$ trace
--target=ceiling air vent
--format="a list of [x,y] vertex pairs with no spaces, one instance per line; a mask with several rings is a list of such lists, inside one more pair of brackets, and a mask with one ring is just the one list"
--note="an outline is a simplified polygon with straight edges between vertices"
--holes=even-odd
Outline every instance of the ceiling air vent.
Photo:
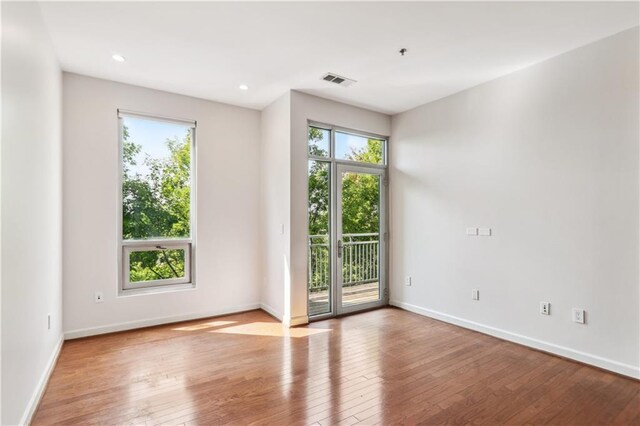
[[356,81],[345,77],[339,76],[335,74],[331,73],[326,73],[322,78],[323,80],[345,87],[347,87],[355,83],[356,83]]

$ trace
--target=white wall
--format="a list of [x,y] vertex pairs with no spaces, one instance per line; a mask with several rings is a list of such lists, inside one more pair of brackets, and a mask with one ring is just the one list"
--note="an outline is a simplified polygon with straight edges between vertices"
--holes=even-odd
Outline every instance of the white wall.
[[308,159],[307,155],[308,145],[308,120],[381,135],[389,135],[391,131],[391,117],[384,114],[317,97],[296,91],[291,91],[291,145],[290,214],[291,220],[290,251],[291,255],[290,272],[291,276],[290,283],[291,322],[294,324],[307,322],[307,240],[308,220],[307,216],[308,202]]
[[290,94],[286,93],[262,111],[261,118],[261,214],[263,276],[261,292],[262,307],[267,311],[281,320],[289,316],[289,308],[285,309],[286,288],[290,281],[289,267],[290,255],[290,246],[288,237],[290,233],[290,187],[289,183],[290,173]]
[[[638,29],[635,28],[499,79],[393,117],[390,178],[391,210],[391,296],[393,304],[640,378],[639,255],[639,218]],[[492,237],[465,237],[465,227],[492,227]],[[572,307],[587,309],[586,326],[571,321]],[[551,317],[538,314],[539,301],[551,301]],[[480,289],[480,301],[471,300],[471,289]],[[412,275],[414,284],[406,288],[402,277]]]
[[[259,307],[260,266],[259,227],[259,167],[260,113],[256,111],[159,91],[71,74],[64,73],[63,161],[64,167],[64,330],[71,337],[174,320],[225,313]],[[117,108],[167,116],[197,120],[197,236],[196,289],[130,296],[118,296],[118,209],[119,197],[118,172],[119,168]],[[94,291],[104,291],[105,302],[98,304],[94,303]]]
[[[2,161],[1,165],[2,229],[2,369],[2,424],[16,424],[28,421],[62,341],[62,294],[61,255],[62,251],[61,208],[61,73],[49,39],[44,29],[38,4],[32,3],[12,3],[2,2]],[[51,330],[47,326],[47,314],[52,314]]]

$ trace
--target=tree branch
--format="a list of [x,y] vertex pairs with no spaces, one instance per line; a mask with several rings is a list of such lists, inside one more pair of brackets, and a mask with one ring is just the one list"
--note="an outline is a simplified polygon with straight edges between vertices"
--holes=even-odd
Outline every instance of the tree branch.
[[179,276],[177,272],[173,267],[170,262],[170,261],[165,252],[165,250],[161,250],[161,252],[167,264],[172,271],[174,275],[174,277],[179,278]]

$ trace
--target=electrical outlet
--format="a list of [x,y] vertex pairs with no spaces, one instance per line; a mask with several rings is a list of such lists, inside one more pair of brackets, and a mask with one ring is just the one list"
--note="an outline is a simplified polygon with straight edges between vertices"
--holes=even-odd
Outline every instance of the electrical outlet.
[[406,276],[405,279],[405,286],[412,286],[412,277],[410,276]]
[[582,324],[586,323],[585,322],[585,310],[576,308],[573,308],[572,313],[572,317],[574,322]]
[[102,292],[96,291],[94,297],[95,304],[96,303],[101,303],[104,301],[103,294]]
[[540,314],[545,315],[550,315],[550,303],[548,302],[540,302]]
[[470,227],[466,228],[466,235],[469,236],[477,236],[478,234],[478,228],[473,227]]
[[50,330],[51,328],[51,316],[50,312],[47,316],[47,329]]
[[477,289],[472,289],[472,299],[475,300],[479,300],[479,290]]

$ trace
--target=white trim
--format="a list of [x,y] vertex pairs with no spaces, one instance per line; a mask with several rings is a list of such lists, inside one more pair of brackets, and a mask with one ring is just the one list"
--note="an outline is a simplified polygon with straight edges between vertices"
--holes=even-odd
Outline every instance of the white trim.
[[142,320],[132,321],[74,330],[65,332],[65,340],[69,340],[84,337],[114,332],[130,330],[158,325],[168,324],[172,323],[212,317],[217,316],[234,314],[262,308],[259,303],[253,303],[251,304],[243,305],[229,308],[203,312],[179,315]]
[[122,118],[126,117],[158,121],[163,122],[167,122],[188,127],[195,128],[197,124],[197,121],[192,119],[177,118],[160,115],[151,113],[141,112],[123,109],[117,109],[118,114],[118,118]]
[[273,317],[277,319],[281,322],[282,322],[283,315],[279,314],[273,307],[264,303],[260,303],[260,309],[261,309]]
[[479,323],[411,304],[394,300],[391,300],[389,304],[408,311],[489,335],[536,349],[608,370],[623,375],[631,377],[636,379],[640,379],[640,367],[623,363],[613,360],[537,339]]
[[117,292],[116,298],[127,298],[133,296],[156,294],[190,290],[196,290],[195,283],[191,282],[190,283],[165,285],[150,287],[143,287],[135,289],[129,289]]
[[20,421],[20,425],[30,425],[37,408],[46,388],[59,356],[64,342],[64,337],[62,333],[50,357],[31,398]]

